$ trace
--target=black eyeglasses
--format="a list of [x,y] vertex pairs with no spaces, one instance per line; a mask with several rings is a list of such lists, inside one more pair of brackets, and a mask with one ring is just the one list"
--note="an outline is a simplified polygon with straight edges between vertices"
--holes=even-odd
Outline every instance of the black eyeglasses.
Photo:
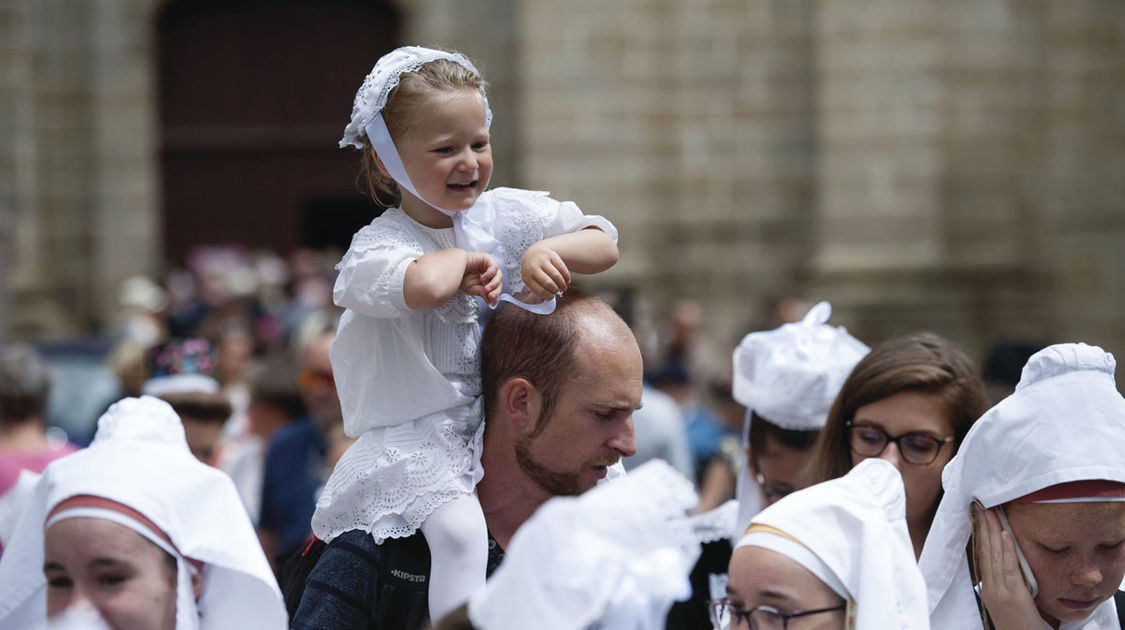
[[910,464],[919,465],[927,465],[935,461],[945,443],[952,441],[952,437],[940,438],[924,432],[910,432],[894,437],[878,426],[867,424],[855,424],[848,422],[850,448],[855,454],[865,457],[879,457],[890,442],[895,443],[903,459]]
[[770,606],[761,605],[749,610],[739,609],[724,598],[707,602],[712,625],[715,630],[733,630],[738,627],[740,622],[745,622],[751,630],[786,630],[789,619],[810,615],[841,610],[845,609],[846,604],[841,604],[836,606],[811,610],[786,612]]

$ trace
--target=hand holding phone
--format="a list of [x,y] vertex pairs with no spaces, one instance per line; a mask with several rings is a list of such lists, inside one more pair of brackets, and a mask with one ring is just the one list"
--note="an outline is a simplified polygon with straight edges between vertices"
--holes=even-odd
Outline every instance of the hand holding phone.
[[991,619],[993,630],[1024,630],[1041,626],[1043,621],[1034,602],[1037,586],[1034,575],[1018,547],[1009,525],[1002,506],[986,510],[975,500],[971,507],[973,522],[973,548],[977,572],[980,582],[978,586],[980,598]]

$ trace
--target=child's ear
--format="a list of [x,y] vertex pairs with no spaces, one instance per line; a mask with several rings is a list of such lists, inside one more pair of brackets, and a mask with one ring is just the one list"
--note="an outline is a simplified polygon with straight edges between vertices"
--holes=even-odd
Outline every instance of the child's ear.
[[381,174],[389,179],[393,179],[386,168],[382,161],[373,147],[370,148],[373,159],[374,157],[375,163],[377,168]]
[[534,386],[524,378],[518,377],[509,380],[501,387],[501,404],[512,425],[521,433],[528,432],[532,430],[536,424],[542,405],[541,396]]

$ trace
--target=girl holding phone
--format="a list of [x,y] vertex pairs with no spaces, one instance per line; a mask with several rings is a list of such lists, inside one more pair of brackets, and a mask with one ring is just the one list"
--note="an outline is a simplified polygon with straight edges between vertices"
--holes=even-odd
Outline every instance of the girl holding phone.
[[1044,349],[1029,360],[1014,394],[987,412],[968,433],[958,453],[943,472],[944,493],[919,563],[928,586],[931,627],[935,630],[985,628],[997,630],[1051,628],[1059,630],[1098,630],[1122,628],[1115,600],[1125,572],[1125,460],[1120,450],[1125,441],[1125,403],[1114,382],[1115,359],[1101,349],[1083,344],[1060,344]]

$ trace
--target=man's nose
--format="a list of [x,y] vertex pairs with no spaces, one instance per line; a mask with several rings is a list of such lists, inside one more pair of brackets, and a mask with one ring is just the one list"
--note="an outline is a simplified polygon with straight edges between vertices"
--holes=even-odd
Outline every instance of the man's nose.
[[623,424],[619,431],[615,434],[610,443],[610,447],[622,457],[630,457],[636,453],[636,448],[634,427],[631,415]]

